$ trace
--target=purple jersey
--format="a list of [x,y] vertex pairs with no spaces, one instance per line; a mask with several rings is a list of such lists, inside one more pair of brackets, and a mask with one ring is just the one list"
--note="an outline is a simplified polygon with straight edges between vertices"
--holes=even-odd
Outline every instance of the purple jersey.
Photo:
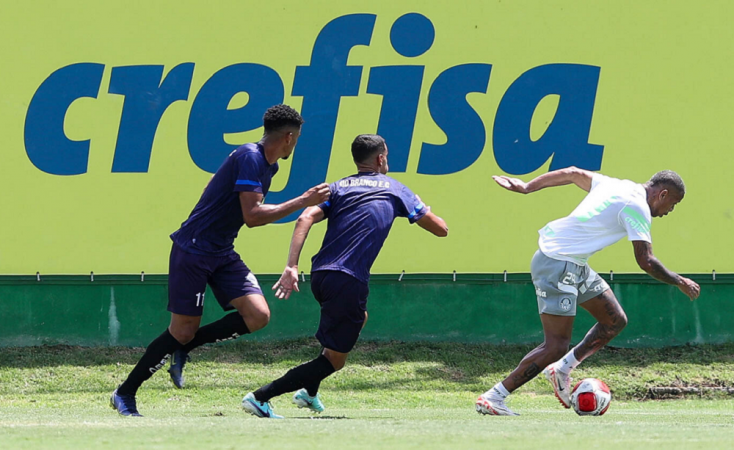
[[312,259],[312,271],[334,270],[346,273],[365,283],[369,281],[370,269],[386,239],[395,217],[407,217],[412,224],[427,214],[427,209],[412,191],[394,179],[378,173],[360,173],[342,179],[330,185],[330,200],[319,205],[328,221],[327,230],[320,250]]
[[259,144],[246,144],[238,148],[229,155],[210,181],[196,206],[181,228],[171,235],[172,240],[184,250],[189,253],[214,256],[223,256],[234,252],[234,240],[244,223],[238,192],[257,192],[265,196],[269,189],[272,177],[278,172],[278,163],[269,164],[264,154],[264,148]]

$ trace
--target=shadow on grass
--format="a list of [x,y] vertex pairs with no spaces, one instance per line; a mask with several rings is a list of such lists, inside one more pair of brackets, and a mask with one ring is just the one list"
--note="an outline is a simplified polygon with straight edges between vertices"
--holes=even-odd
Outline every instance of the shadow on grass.
[[[509,373],[534,345],[506,345],[412,342],[392,342],[359,342],[350,355],[347,367],[357,365],[369,367],[407,362],[421,362],[438,363],[436,367],[418,368],[418,375],[448,381],[473,383],[476,379],[488,373],[505,372]],[[56,346],[0,348],[0,368],[35,368],[60,366],[135,365],[145,350],[140,348]],[[209,362],[238,364],[285,365],[297,365],[312,359],[319,354],[321,347],[314,338],[272,342],[240,341],[202,347],[192,351],[193,363]],[[708,365],[716,363],[734,363],[734,344],[703,344],[655,349],[645,348],[639,349],[605,348],[583,363],[585,367],[598,367],[609,365],[624,367],[643,367],[660,362]]]

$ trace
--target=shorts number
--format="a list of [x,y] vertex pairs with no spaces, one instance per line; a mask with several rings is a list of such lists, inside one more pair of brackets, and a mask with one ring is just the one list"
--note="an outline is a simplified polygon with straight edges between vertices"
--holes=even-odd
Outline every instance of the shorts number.
[[562,281],[563,284],[568,285],[572,285],[576,284],[576,278],[574,273],[568,272],[565,276]]
[[198,293],[196,294],[197,298],[196,306],[198,307],[203,306],[204,299],[205,293]]

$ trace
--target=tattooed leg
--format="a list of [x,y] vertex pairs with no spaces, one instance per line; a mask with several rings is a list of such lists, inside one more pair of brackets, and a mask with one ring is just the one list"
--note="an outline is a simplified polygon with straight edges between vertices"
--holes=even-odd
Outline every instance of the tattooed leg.
[[535,377],[549,364],[559,359],[567,352],[571,338],[572,328],[574,317],[541,314],[541,321],[543,325],[545,339],[543,343],[526,355],[516,368],[502,383],[507,390],[511,392],[523,385]]
[[581,304],[582,307],[591,313],[598,323],[591,328],[581,343],[576,346],[574,350],[574,355],[578,361],[582,361],[596,352],[620,333],[627,323],[627,316],[611,290],[610,288],[598,296]]

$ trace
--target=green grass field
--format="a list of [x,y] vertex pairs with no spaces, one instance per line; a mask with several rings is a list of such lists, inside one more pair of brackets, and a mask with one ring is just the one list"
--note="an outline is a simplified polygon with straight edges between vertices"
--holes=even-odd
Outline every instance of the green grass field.
[[272,401],[278,413],[287,416],[283,421],[256,419],[240,410],[241,396],[285,372],[290,366],[306,361],[319,351],[311,339],[278,343],[239,342],[196,350],[187,371],[187,388],[177,391],[162,370],[139,391],[138,405],[145,418],[122,418],[108,406],[109,395],[141,355],[142,349],[55,347],[0,349],[0,448],[326,448],[537,448],[560,444],[564,450],[578,448],[731,448],[734,441],[734,399],[721,395],[659,401],[644,400],[651,386],[734,386],[734,345],[682,347],[658,350],[606,349],[575,371],[575,378],[591,376],[606,380],[615,395],[609,412],[604,417],[579,417],[559,405],[544,379],[536,379],[514,394],[510,404],[522,417],[485,417],[474,412],[474,398],[509,372],[530,347],[518,346],[499,347],[484,345],[372,343],[359,344],[346,368],[323,383],[321,394],[328,410],[316,418],[292,405],[287,395]]

